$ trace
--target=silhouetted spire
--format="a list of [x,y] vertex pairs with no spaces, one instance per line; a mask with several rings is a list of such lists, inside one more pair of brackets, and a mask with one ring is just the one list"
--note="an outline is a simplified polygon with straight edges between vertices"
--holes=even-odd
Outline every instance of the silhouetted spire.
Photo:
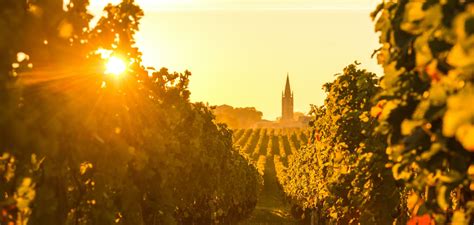
[[293,102],[294,104],[293,94],[291,90],[289,78],[289,74],[287,72],[287,77],[285,87],[282,98],[282,121],[287,122],[293,121]]
[[285,96],[291,96],[292,94],[290,84],[289,78],[289,74],[287,72],[287,76],[285,88]]

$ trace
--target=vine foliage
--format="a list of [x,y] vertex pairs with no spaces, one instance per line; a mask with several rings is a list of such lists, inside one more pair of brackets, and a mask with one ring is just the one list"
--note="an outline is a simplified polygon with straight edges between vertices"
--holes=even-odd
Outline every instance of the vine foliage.
[[[63,0],[41,1],[4,0],[0,5],[0,224],[76,224],[232,224],[246,217],[255,206],[261,178],[256,170],[232,145],[232,132],[223,125],[216,124],[211,110],[203,103],[190,103],[188,86],[191,72],[175,73],[164,69],[145,69],[141,63],[141,54],[133,39],[144,11],[132,0],[125,0],[117,5],[107,5],[96,26],[89,27],[91,16],[87,11],[88,0],[71,0],[69,5],[63,6]],[[127,70],[119,77],[104,74],[104,51],[126,61]]]
[[474,207],[472,196],[474,188],[473,178],[474,124],[474,84],[474,3],[470,1],[440,0],[419,1],[401,0],[403,1],[386,1],[378,6],[372,15],[376,22],[375,29],[379,32],[381,47],[377,53],[378,63],[384,67],[384,75],[381,82],[382,90],[378,97],[378,104],[372,109],[372,115],[380,121],[378,132],[387,135],[387,152],[390,158],[394,177],[405,185],[413,193],[409,199],[413,202],[409,207],[415,221],[417,217],[434,220],[438,223],[471,224]]
[[307,211],[313,211],[312,218],[322,223],[335,224],[389,224],[396,217],[400,217],[399,198],[398,190],[390,171],[384,167],[388,160],[384,151],[385,147],[383,136],[374,133],[373,128],[378,124],[376,120],[370,118],[371,100],[379,90],[377,77],[372,73],[357,68],[357,64],[353,64],[346,67],[342,74],[338,74],[333,82],[323,85],[327,95],[323,107],[313,107],[312,113],[314,117],[310,125],[312,130],[310,144],[301,148],[291,159],[287,171],[287,178],[283,183],[283,187],[288,196],[293,199],[296,204]]

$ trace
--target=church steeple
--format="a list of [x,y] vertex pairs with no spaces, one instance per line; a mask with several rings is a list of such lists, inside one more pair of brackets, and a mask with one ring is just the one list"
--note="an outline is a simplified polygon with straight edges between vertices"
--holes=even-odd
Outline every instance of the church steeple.
[[289,73],[287,73],[287,76],[285,88],[285,96],[290,96],[292,95],[291,90],[289,78]]
[[285,87],[284,93],[283,91],[282,96],[282,121],[284,122],[288,122],[293,121],[293,98],[293,94],[291,90],[289,78],[289,74],[287,72],[287,77]]

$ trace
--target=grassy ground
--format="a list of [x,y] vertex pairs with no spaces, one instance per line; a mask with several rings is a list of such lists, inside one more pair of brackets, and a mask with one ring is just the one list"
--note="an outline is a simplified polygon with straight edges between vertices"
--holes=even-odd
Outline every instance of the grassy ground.
[[240,224],[243,225],[297,225],[296,221],[293,219],[289,213],[290,209],[288,204],[285,204],[284,200],[284,196],[281,190],[278,186],[276,178],[274,162],[273,161],[273,157],[267,157],[264,174],[264,186],[258,202],[256,208],[250,218]]

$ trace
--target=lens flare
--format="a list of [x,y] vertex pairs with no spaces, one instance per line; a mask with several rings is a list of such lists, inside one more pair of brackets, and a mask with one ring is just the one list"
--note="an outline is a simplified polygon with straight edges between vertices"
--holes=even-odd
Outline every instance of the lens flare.
[[107,74],[111,74],[117,76],[118,76],[122,74],[126,71],[127,67],[125,61],[120,58],[115,56],[112,56],[107,60],[105,73]]

